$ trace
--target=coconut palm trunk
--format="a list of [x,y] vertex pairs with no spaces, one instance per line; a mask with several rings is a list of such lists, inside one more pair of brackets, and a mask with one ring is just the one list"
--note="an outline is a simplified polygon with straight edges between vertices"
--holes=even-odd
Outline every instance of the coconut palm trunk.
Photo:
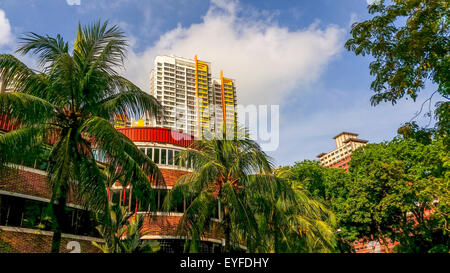
[[53,224],[53,232],[51,250],[52,253],[59,253],[61,243],[62,231],[64,230],[65,224],[65,212],[66,204],[67,200],[65,196],[63,196],[57,200],[52,206],[53,211],[55,218],[55,220]]
[[224,216],[223,223],[225,242],[225,252],[228,253],[231,251],[231,221],[229,213],[229,211],[226,207],[224,210]]

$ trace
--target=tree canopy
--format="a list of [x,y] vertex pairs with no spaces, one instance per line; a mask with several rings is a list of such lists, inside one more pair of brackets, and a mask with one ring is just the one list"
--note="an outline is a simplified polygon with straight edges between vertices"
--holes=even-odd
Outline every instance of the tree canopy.
[[437,92],[445,99],[437,103],[435,113],[439,120],[436,125],[441,132],[448,134],[450,127],[448,117],[450,113],[449,92],[450,51],[449,36],[449,5],[447,1],[433,0],[379,0],[368,6],[369,13],[374,17],[363,22],[355,23],[352,27],[351,33],[352,37],[346,42],[346,48],[358,55],[370,55],[374,57],[374,61],[370,65],[370,74],[375,76],[370,88],[375,92],[371,99],[372,104],[376,105],[383,101],[395,103],[403,97],[416,99],[420,91],[424,88],[427,81],[437,85]]
[[304,186],[311,195],[321,200],[336,214],[337,224],[341,238],[341,251],[349,248],[344,244],[350,244],[356,240],[363,239],[367,241],[378,240],[382,243],[387,244],[389,239],[400,243],[395,251],[402,252],[449,252],[449,226],[450,198],[449,191],[450,173],[449,169],[450,159],[448,152],[444,147],[442,138],[429,140],[423,144],[423,136],[414,131],[408,138],[396,137],[392,141],[375,144],[369,144],[359,148],[353,153],[348,174],[341,170],[324,168],[319,166],[318,162],[310,161],[297,162],[290,170],[298,177],[298,181]]

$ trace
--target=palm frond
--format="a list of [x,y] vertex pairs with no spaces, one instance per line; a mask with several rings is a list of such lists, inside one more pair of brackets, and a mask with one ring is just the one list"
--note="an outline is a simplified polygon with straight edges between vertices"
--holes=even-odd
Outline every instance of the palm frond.
[[26,34],[22,37],[20,42],[21,46],[16,50],[16,53],[26,54],[30,52],[38,57],[39,64],[44,67],[50,67],[53,62],[58,58],[60,54],[67,53],[68,51],[68,43],[64,41],[62,37],[58,34],[56,38],[53,38],[49,36],[44,36],[31,32]]
[[216,203],[214,201],[211,197],[212,193],[208,192],[201,192],[186,209],[186,210],[181,219],[177,228],[177,234],[186,236],[193,233],[198,235],[198,239],[206,232],[210,230],[211,225],[212,213],[216,207]]
[[69,132],[66,136],[59,140],[53,148],[49,156],[49,162],[47,179],[51,187],[52,191],[52,197],[50,203],[53,204],[59,199],[67,200],[69,191],[71,187],[70,184],[74,182],[73,171],[74,170],[72,158],[73,158],[74,154],[72,147],[73,144],[70,136],[72,129],[69,129]]
[[9,92],[7,93],[0,94],[0,113],[6,114],[9,119],[15,119],[20,122],[22,126],[35,125],[39,125],[48,123],[54,116],[56,109],[56,107],[47,101],[29,94],[14,92]]
[[[107,186],[106,177],[100,170],[92,154],[92,151],[88,148],[91,144],[86,143],[84,149],[79,149],[76,154],[77,157],[74,161],[74,180],[78,183],[74,192],[77,196],[78,200],[81,200],[80,204],[84,204],[86,208],[94,212],[100,212],[100,214],[107,210],[108,206],[107,191],[106,193]],[[109,218],[104,218],[103,221],[108,222]],[[78,142],[82,144],[82,141]]]
[[272,181],[267,174],[271,172],[272,166],[270,158],[263,152],[258,144],[249,138],[244,131],[242,139],[229,139],[217,137],[210,140],[204,139],[195,141],[190,148],[182,152],[177,160],[180,167],[185,162],[192,163],[194,173],[181,177],[166,198],[166,202],[170,205],[172,199],[181,197],[192,199],[191,205],[186,209],[185,216],[179,227],[184,232],[201,237],[211,226],[212,215],[217,215],[211,208],[217,210],[220,201],[222,218],[220,219],[227,243],[227,247],[248,243],[249,249],[255,249],[255,245],[262,242],[259,232],[258,220],[255,216],[254,199],[264,200],[259,196],[267,196],[274,191],[271,185]]
[[106,119],[112,119],[118,114],[136,118],[137,119],[142,117],[146,113],[155,116],[161,113],[162,108],[160,103],[152,96],[146,93],[129,81],[122,77],[118,76],[113,76],[111,83],[111,89],[116,91],[116,93],[100,101],[96,106],[97,115]]
[[0,135],[0,166],[9,163],[19,163],[22,161],[35,161],[38,154],[33,154],[36,148],[40,148],[45,149],[45,141],[47,140],[48,128],[41,126],[43,127],[29,127],[17,129]]
[[98,149],[102,151],[106,154],[107,158],[122,168],[122,172],[127,173],[127,178],[134,178],[138,180],[131,180],[135,187],[134,190],[145,189],[150,190],[150,186],[152,183],[158,185],[164,184],[164,180],[162,175],[156,164],[149,159],[141,150],[137,148],[133,142],[124,135],[116,130],[109,122],[102,118],[94,116],[87,119],[80,128],[80,134],[87,134],[93,139]]
[[116,75],[115,69],[123,64],[123,59],[125,55],[127,43],[123,32],[116,26],[108,27],[108,21],[101,24],[100,21],[87,25],[82,28],[79,26],[78,34],[73,54],[76,59],[84,61],[83,72],[85,73],[92,69],[99,69],[110,75]]
[[21,85],[22,82],[35,73],[22,62],[15,57],[9,54],[0,54],[0,76],[1,82],[0,93],[4,93],[8,87],[14,90],[20,90],[22,86]]

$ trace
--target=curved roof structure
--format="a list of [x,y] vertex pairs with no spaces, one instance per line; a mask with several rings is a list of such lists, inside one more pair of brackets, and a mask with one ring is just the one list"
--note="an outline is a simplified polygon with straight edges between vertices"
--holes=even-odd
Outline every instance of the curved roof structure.
[[125,135],[134,142],[155,142],[172,144],[184,147],[188,147],[194,142],[194,138],[191,135],[173,130],[169,128],[151,127],[124,127],[122,128],[117,128],[117,130]]

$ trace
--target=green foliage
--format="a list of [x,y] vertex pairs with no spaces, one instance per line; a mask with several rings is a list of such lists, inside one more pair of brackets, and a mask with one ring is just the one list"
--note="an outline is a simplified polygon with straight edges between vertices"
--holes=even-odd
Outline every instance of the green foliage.
[[449,149],[450,145],[450,103],[446,102],[440,102],[436,104],[435,115],[439,117],[439,119],[436,124],[436,133],[444,139],[444,143],[447,149]]
[[[426,146],[412,138],[404,139],[397,138],[388,143],[373,144],[360,148],[353,154],[350,172],[354,181],[348,200],[347,219],[352,222],[364,224],[357,228],[359,234],[367,236],[372,235],[380,239],[390,238],[400,242],[399,251],[412,252],[427,252],[433,247],[440,244],[449,245],[448,225],[447,225],[449,209],[448,181],[448,169],[445,165],[444,158],[449,155],[444,149],[442,141],[437,140]],[[428,217],[426,213],[432,209],[436,211]]]
[[[428,80],[437,85],[437,92],[447,100],[440,102],[436,113],[439,118],[438,128],[445,130],[447,135],[450,129],[448,121],[449,93],[450,49],[449,36],[449,6],[448,1],[434,0],[400,0],[392,1],[380,0],[369,6],[369,12],[374,17],[366,21],[353,24],[351,32],[352,37],[347,41],[345,47],[359,55],[372,55],[375,59],[370,65],[370,74],[376,76],[370,87],[376,93],[371,99],[373,106],[383,101],[388,101],[394,104],[400,99],[406,96],[415,100]],[[448,115],[443,115],[443,111]]]
[[[259,226],[258,231],[261,235],[261,242],[257,249],[262,252],[273,252],[278,253],[289,252],[293,253],[330,252],[334,251],[336,241],[334,232],[335,220],[334,214],[330,211],[320,202],[309,197],[304,188],[299,185],[294,179],[294,175],[287,169],[277,169],[273,177],[271,177],[272,190],[263,194],[254,194],[251,199],[253,209],[257,216]],[[250,192],[257,192],[257,191],[250,188]]]
[[291,170],[293,177],[297,182],[296,183],[304,187],[307,192],[312,196],[316,197],[329,207],[331,208],[333,203],[346,196],[348,191],[347,186],[349,182],[349,177],[346,172],[340,169],[330,169],[321,167],[317,161],[304,160],[304,161],[295,163]]
[[23,214],[23,218],[22,227],[27,228],[36,228],[41,229],[45,228],[45,226],[41,218],[45,218],[45,213],[42,208],[42,205],[34,202],[26,202],[25,205],[25,209]]
[[[344,235],[371,236],[382,240],[389,237],[401,243],[398,251],[412,252],[441,251],[448,248],[448,167],[447,163],[450,125],[449,120],[449,53],[450,49],[448,24],[449,6],[448,1],[422,0],[406,0],[390,1],[380,0],[369,6],[369,13],[375,16],[367,21],[353,24],[351,32],[352,37],[346,42],[346,48],[358,55],[372,55],[375,59],[370,65],[370,74],[376,76],[370,87],[376,93],[371,99],[373,106],[385,100],[394,103],[405,96],[415,100],[427,81],[437,85],[437,91],[446,101],[437,102],[434,114],[438,119],[434,130],[421,129],[413,122],[405,123],[398,131],[404,138],[385,143],[368,145],[356,151],[352,157],[350,172],[351,181],[349,194],[343,208],[345,222]],[[424,215],[430,208],[435,211],[429,218]],[[427,114],[431,116],[431,109]],[[415,220],[411,221],[411,214]],[[446,247],[439,247],[442,243]]]
[[[449,118],[449,53],[450,49],[448,20],[449,14],[449,5],[447,1],[424,0],[397,0],[393,1],[379,0],[369,6],[369,13],[375,16],[367,21],[353,24],[351,32],[352,37],[347,41],[346,48],[358,55],[372,55],[375,59],[370,65],[370,74],[376,76],[370,87],[375,93],[371,100],[374,106],[383,101],[388,101],[394,104],[403,97],[415,99],[427,81],[437,85],[437,89],[428,100],[431,106],[431,98],[437,91],[445,100],[437,103],[434,113],[438,120],[433,130],[421,129],[413,122],[405,123],[397,132],[403,136],[387,143],[368,145],[356,151],[352,157],[350,172],[351,181],[347,201],[342,209],[346,214],[340,219],[346,221],[344,235],[371,236],[381,240],[389,238],[399,241],[401,245],[395,250],[405,252],[432,252],[448,250],[449,241],[448,226],[449,199],[448,156],[450,123]],[[428,217],[425,212],[431,210],[435,211]],[[432,115],[430,108],[427,115]]]
[[149,232],[141,232],[144,222],[144,218],[141,214],[136,216],[128,211],[129,208],[117,205],[112,205],[109,210],[110,218],[111,220],[107,224],[98,226],[97,229],[106,243],[102,243],[92,242],[92,244],[98,248],[104,253],[153,253],[158,251],[160,247],[158,242],[151,240],[141,240],[141,237],[146,235]]
[[418,125],[414,122],[409,122],[407,123],[406,123],[398,129],[397,134],[404,136],[402,137],[406,139],[408,138],[412,138],[424,145],[431,144],[432,140],[433,130],[427,129],[420,129]]
[[[155,115],[161,108],[156,99],[141,90],[131,82],[118,75],[116,69],[122,66],[127,43],[123,34],[116,26],[108,27],[107,23],[98,22],[79,29],[73,51],[69,53],[68,44],[59,35],[55,38],[31,33],[22,38],[21,45],[17,52],[23,54],[31,53],[37,56],[43,71],[35,71],[28,68],[14,56],[6,54],[0,55],[0,76],[4,88],[15,92],[0,92],[0,113],[5,114],[11,120],[20,122],[21,127],[0,136],[0,165],[15,159],[25,151],[29,151],[50,144],[46,155],[48,179],[52,189],[54,237],[52,251],[58,251],[61,233],[61,225],[65,225],[63,213],[70,189],[86,207],[94,211],[105,211],[108,205],[106,190],[109,182],[105,174],[101,172],[93,155],[94,148],[106,156],[108,163],[116,170],[114,174],[131,182],[136,197],[141,197],[146,192],[151,191],[150,179],[160,183],[164,182],[162,176],[156,165],[125,136],[116,130],[111,123],[117,115],[126,113],[130,117],[141,116],[145,111]],[[104,221],[109,221],[107,212]]]
[[357,239],[357,235],[348,233],[343,230],[343,221],[345,210],[342,206],[348,196],[349,189],[350,177],[344,170],[327,168],[321,167],[317,161],[303,160],[305,161],[297,162],[290,168],[294,182],[298,187],[302,187],[307,193],[310,196],[325,205],[327,209],[331,210],[336,219],[334,225],[332,225],[339,240],[335,244],[335,250],[338,250],[347,252],[351,250],[350,244],[353,240]]
[[305,161],[297,163],[290,169],[300,183],[311,194],[322,201],[336,214],[341,242],[338,247],[343,251],[348,251],[351,243],[357,239],[378,240],[384,244],[388,243],[387,239],[391,239],[401,243],[395,250],[401,252],[447,252],[450,243],[448,222],[450,209],[449,204],[450,158],[441,138],[431,140],[421,134],[416,134],[415,130],[402,132],[408,137],[402,138],[398,137],[391,141],[378,144],[369,144],[358,149],[353,153],[349,173],[339,170],[320,167],[317,162]]

